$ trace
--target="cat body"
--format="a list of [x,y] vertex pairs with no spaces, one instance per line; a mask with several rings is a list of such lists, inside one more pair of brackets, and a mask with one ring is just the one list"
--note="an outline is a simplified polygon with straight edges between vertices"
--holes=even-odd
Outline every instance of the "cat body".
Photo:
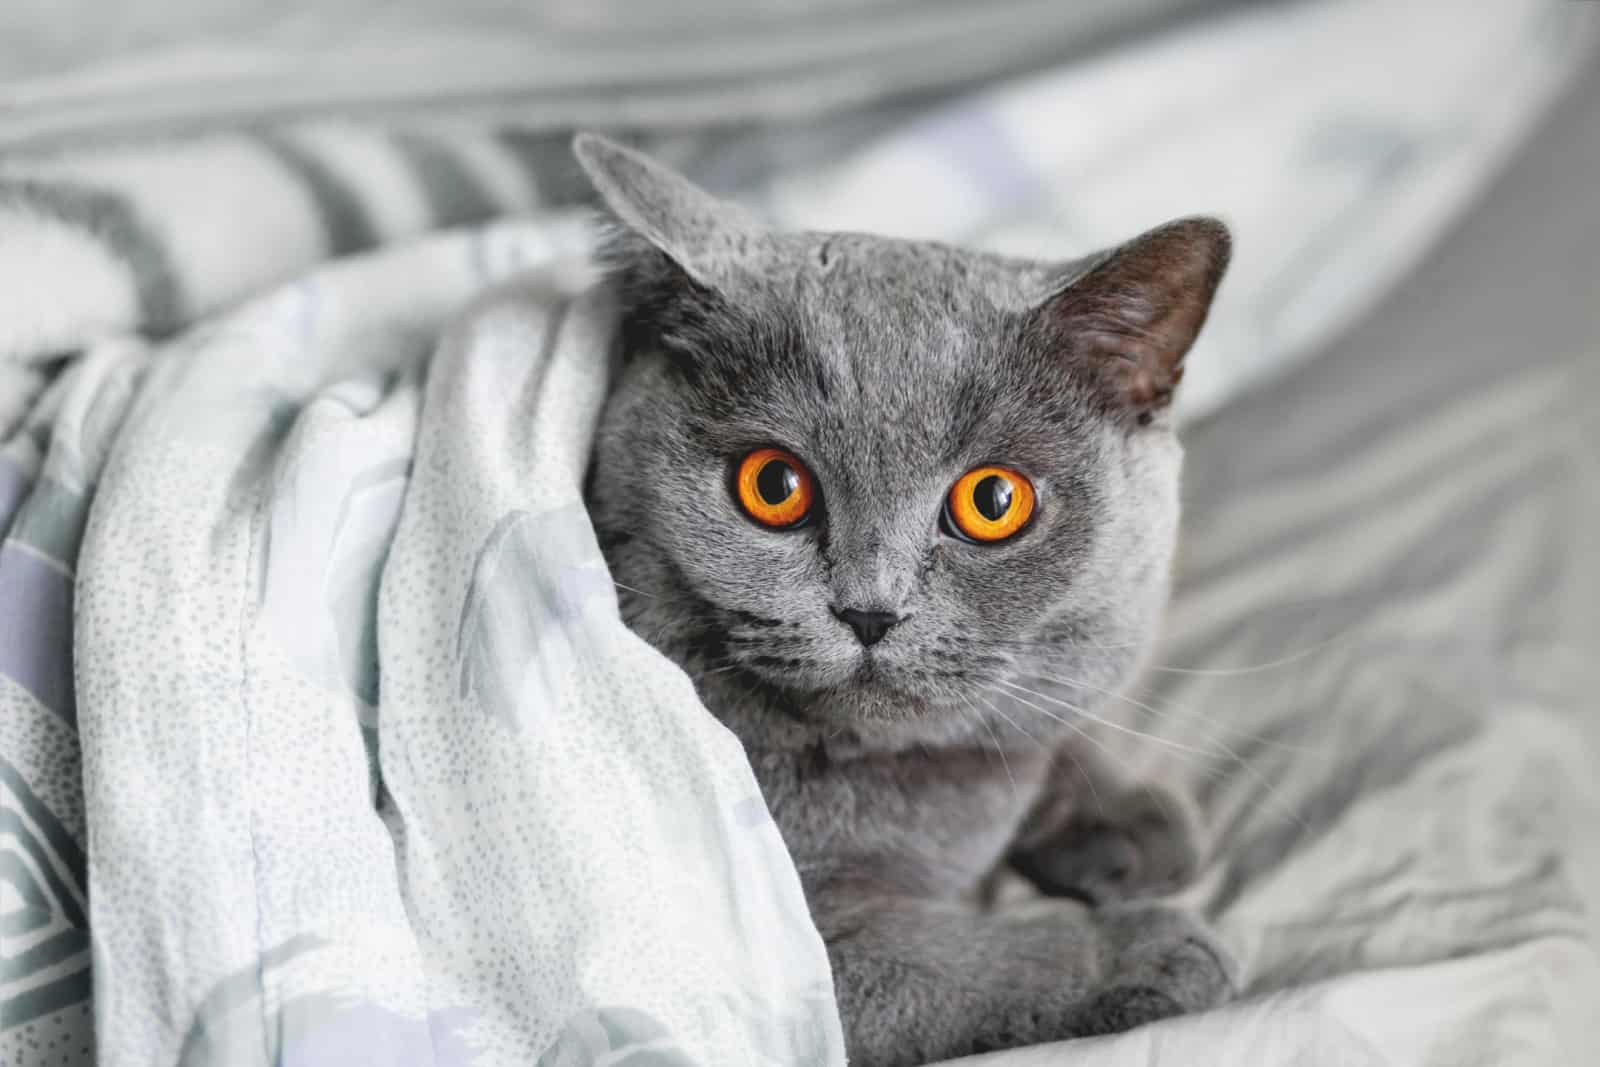
[[[1229,993],[1228,970],[1207,931],[1181,912],[1140,898],[1171,888],[1193,870],[1195,840],[1174,799],[1122,781],[1074,742],[1145,656],[1165,604],[1177,524],[1181,449],[1168,424],[1168,401],[1227,261],[1227,232],[1211,219],[1174,222],[1111,252],[1069,263],[1036,263],[860,234],[776,233],[637,153],[586,135],[576,151],[619,223],[606,249],[623,309],[623,369],[598,431],[588,503],[630,626],[690,673],[705,704],[740,738],[791,853],[830,955],[852,1063],[892,1066],[1112,1030],[1217,1003]],[[984,888],[1008,864],[1051,897],[1022,910],[987,907]]]

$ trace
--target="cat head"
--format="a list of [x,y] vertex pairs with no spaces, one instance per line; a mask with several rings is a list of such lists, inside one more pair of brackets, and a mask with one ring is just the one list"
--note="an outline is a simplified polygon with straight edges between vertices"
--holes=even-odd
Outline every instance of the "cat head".
[[1109,251],[1068,263],[1031,262],[861,234],[777,232],[637,152],[582,134],[575,151],[615,219],[603,251],[622,303],[624,364],[601,424],[591,476],[591,508],[631,626],[701,679],[730,676],[776,696],[791,715],[838,729],[913,724],[931,734],[958,733],[1012,686],[1046,675],[1093,702],[1121,681],[1152,637],[1165,600],[1177,522],[1181,452],[1169,422],[1170,399],[1228,261],[1229,237],[1221,222],[1197,217],[1167,224]]

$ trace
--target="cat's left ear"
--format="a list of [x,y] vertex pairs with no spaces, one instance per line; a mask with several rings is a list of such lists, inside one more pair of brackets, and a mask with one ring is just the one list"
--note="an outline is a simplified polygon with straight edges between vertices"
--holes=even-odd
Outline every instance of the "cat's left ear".
[[1231,241],[1227,227],[1217,219],[1200,217],[1177,220],[1150,231],[1109,253],[1035,309],[1032,324],[1054,355],[1067,360],[1072,370],[1094,383],[1107,407],[1145,424],[1157,410],[1167,406],[1182,375],[1184,358],[1200,332],[1230,259]]
[[573,142],[574,153],[599,194],[621,224],[660,251],[695,282],[715,289],[764,237],[765,230],[743,209],[714,197],[668,167],[642,153],[592,133],[578,133]]

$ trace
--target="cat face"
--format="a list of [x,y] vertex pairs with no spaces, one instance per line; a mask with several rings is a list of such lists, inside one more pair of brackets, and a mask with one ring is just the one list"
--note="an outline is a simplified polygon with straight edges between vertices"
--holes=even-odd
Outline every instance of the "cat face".
[[855,727],[881,721],[976,721],[1004,682],[1046,671],[1091,689],[1114,686],[1148,640],[1164,600],[1176,523],[1180,450],[1165,421],[1166,404],[1226,260],[1226,232],[1209,220],[1173,224],[1111,254],[1069,265],[1029,263],[861,235],[771,233],[634,152],[584,137],[578,153],[622,225],[609,246],[625,317],[623,370],[601,426],[592,475],[591,508],[633,628],[696,674],[728,673],[780,694],[796,715]]

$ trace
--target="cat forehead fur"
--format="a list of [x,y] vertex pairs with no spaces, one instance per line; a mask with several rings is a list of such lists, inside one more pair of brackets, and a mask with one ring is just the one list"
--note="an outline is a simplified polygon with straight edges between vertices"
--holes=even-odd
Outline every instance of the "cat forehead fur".
[[[742,317],[766,321],[767,344],[785,349],[763,365],[746,364],[744,385],[782,384],[783,359],[795,354],[810,362],[812,378],[793,400],[842,416],[850,405],[865,405],[884,430],[896,426],[903,434],[876,433],[859,419],[849,423],[859,434],[898,442],[907,433],[942,431],[959,415],[970,414],[974,390],[1000,395],[1007,392],[999,378],[1031,372],[1023,351],[994,344],[1017,333],[1021,315],[1048,292],[1052,272],[1040,266],[976,254],[937,244],[891,240],[867,234],[769,234],[745,259],[725,267],[717,289],[725,301],[717,310],[731,327]],[[953,403],[968,409],[962,413],[948,410]]]
[[[597,139],[579,138],[577,152],[619,223],[607,247],[624,305],[626,361],[601,425],[591,484],[591,508],[615,579],[643,594],[623,597],[630,625],[697,676],[710,705],[717,685],[753,684],[795,718],[899,737],[950,737],[981,725],[1006,681],[1046,672],[1075,681],[1084,699],[1121,681],[1153,633],[1164,598],[1177,521],[1180,448],[1163,424],[1135,434],[1107,416],[1090,388],[1027,328],[1037,303],[1100,260],[1041,264],[864,234],[776,233],[641,156]],[[988,462],[1017,468],[1036,485],[1039,511],[1025,533],[1003,544],[979,547],[951,537],[939,522],[946,492],[962,472]],[[822,498],[814,521],[802,530],[775,533],[748,520],[729,491],[730,469],[746,451],[767,444],[793,450],[815,474]],[[843,608],[890,612],[905,619],[869,654],[836,615]],[[777,733],[789,727],[763,720],[737,732]]]

